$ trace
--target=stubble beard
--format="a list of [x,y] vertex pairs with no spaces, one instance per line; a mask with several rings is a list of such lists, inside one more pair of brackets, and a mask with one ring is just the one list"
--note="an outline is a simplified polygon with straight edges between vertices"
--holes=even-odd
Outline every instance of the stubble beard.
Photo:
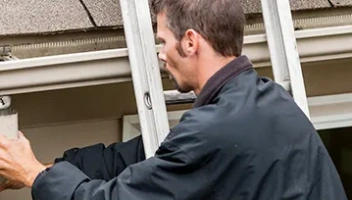
[[191,89],[187,87],[180,87],[180,86],[177,82],[173,75],[171,73],[167,73],[169,74],[169,78],[171,81],[174,87],[178,92],[183,93],[188,93],[193,89]]
[[[191,89],[193,88],[187,87],[181,87],[177,82],[174,76],[169,72],[168,71],[169,77],[169,78],[172,82],[174,86],[174,87],[178,92],[183,93],[187,93],[193,90]],[[175,47],[179,55],[184,58],[187,57],[187,56],[183,50],[180,42],[178,42]],[[165,62],[164,67],[166,70],[166,64]]]

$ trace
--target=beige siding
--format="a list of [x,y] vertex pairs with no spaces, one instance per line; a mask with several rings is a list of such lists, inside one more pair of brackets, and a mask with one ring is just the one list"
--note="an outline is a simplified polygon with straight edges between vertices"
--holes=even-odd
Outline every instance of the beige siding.
[[[31,142],[33,150],[40,161],[44,163],[51,163],[56,158],[62,156],[62,152],[73,147],[81,147],[98,143],[103,143],[107,145],[111,143],[119,140],[119,122],[115,119],[110,119],[110,120],[82,122],[78,123],[70,123],[28,128],[22,129]],[[24,189],[19,191],[7,191],[3,193],[0,193],[0,199],[7,200],[30,200],[30,189]]]
[[[101,142],[108,144],[117,141],[121,141],[122,127],[122,116],[127,115],[136,114],[136,110],[132,84],[130,82],[117,84],[61,90],[15,95],[13,97],[13,106],[19,113],[20,127],[32,142],[33,148],[38,158],[43,162],[50,162],[56,157],[60,156],[64,150],[74,147],[81,147]],[[352,74],[352,58],[343,60],[304,64],[304,75],[306,82],[307,92],[309,96],[333,94],[348,92],[352,92],[351,76]],[[0,199],[18,199],[25,200],[30,199],[30,191],[27,189],[21,191],[13,192],[13,191],[0,194]],[[272,77],[270,68],[260,68],[256,70],[261,75]],[[190,108],[190,105],[183,106],[180,105],[167,108],[170,111]],[[166,80],[164,84],[166,88],[170,89],[171,85]]]

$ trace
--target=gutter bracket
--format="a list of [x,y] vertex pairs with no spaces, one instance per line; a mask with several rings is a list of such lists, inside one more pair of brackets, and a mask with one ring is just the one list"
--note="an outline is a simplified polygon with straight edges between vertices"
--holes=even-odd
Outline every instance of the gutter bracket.
[[17,60],[19,59],[11,54],[12,50],[12,47],[8,45],[4,45],[6,46],[0,46],[0,61],[8,61],[13,60]]

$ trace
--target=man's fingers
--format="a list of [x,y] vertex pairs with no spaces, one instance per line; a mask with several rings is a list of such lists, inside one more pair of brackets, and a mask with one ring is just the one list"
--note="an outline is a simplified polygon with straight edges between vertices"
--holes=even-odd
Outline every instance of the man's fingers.
[[18,135],[20,139],[22,139],[26,138],[22,131],[18,131]]
[[[2,148],[6,147],[12,142],[13,142],[15,141],[8,138],[4,135],[0,133],[0,148]],[[21,140],[25,142],[29,142],[28,140],[20,130],[18,133],[19,138],[18,136],[18,140]]]
[[[1,142],[2,141],[10,141],[10,139],[3,134],[0,133],[0,144]],[[23,139],[27,140],[28,139],[24,136],[23,132],[19,131],[18,132],[18,139]]]
[[22,131],[18,131],[18,133],[20,137],[24,137],[24,133]]
[[0,133],[0,149],[6,149],[8,146],[10,142],[10,141],[7,137]]
[[18,139],[23,141],[29,143],[29,141],[25,136],[23,133],[24,132],[19,131],[18,134],[19,138],[18,136]]
[[5,183],[0,184],[0,193],[5,190],[8,189],[9,185],[8,186],[8,181],[3,182]]
[[7,157],[6,151],[3,146],[0,145],[0,170],[1,168],[2,163],[3,165],[2,161]]
[[8,140],[8,138],[4,136],[4,135],[0,133],[0,146],[3,146],[5,143],[6,145],[6,143]]
[[24,185],[18,182],[10,181],[11,180],[6,180],[4,183],[0,184],[0,194],[3,191],[10,189],[21,189],[25,187]]
[[13,181],[10,181],[9,184],[8,189],[17,189],[15,190],[20,189],[21,189],[25,187],[25,185],[21,183]]

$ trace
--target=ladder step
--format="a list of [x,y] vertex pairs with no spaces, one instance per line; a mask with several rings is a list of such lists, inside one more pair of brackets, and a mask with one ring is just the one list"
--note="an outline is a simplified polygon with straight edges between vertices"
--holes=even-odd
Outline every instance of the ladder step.
[[164,94],[166,105],[170,105],[183,104],[192,103],[196,100],[196,96],[194,92],[185,93],[181,93],[176,90],[167,90],[169,91],[164,91]]
[[[194,92],[185,93],[181,93],[176,90],[167,90],[163,92],[166,104],[166,105],[170,105],[185,104],[194,103],[197,97]],[[290,93],[291,93],[290,85],[290,81],[281,81],[283,82],[278,82],[284,89]]]

